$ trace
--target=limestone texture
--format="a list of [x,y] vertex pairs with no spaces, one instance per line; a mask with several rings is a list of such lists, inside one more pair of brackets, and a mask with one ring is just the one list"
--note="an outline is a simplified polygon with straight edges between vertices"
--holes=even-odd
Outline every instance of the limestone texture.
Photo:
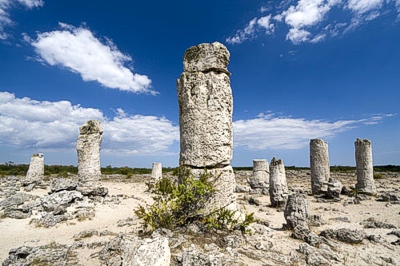
[[373,175],[372,149],[371,141],[366,139],[363,140],[358,138],[355,142],[355,155],[356,161],[357,181],[356,188],[362,193],[371,194],[375,194],[377,193]]
[[26,177],[27,180],[35,181],[39,181],[43,178],[44,174],[44,155],[41,153],[36,153],[38,154],[33,154],[31,157],[28,171]]
[[[211,198],[209,202],[207,202],[207,208],[206,212],[210,212],[214,211],[219,208],[223,207],[232,210],[236,210],[235,204],[236,200],[236,197],[234,193],[236,187],[235,176],[232,166],[227,166],[222,168],[207,169],[206,171],[214,177],[218,179],[215,184],[216,192],[215,197]],[[201,169],[192,169],[191,172],[195,177],[199,177],[205,170]]]
[[152,170],[151,177],[157,180],[162,178],[162,163],[155,162],[153,163],[152,164]]
[[281,207],[285,205],[288,195],[289,191],[288,190],[284,165],[282,160],[278,160],[274,157],[271,161],[270,166],[270,180],[269,184],[270,186],[269,190],[270,196],[271,206],[276,207]]
[[268,161],[265,159],[254,159],[253,162],[253,170],[252,175],[249,180],[249,183],[252,189],[265,189],[267,192],[269,188],[269,168]]
[[221,208],[227,208],[236,211],[235,194],[236,182],[234,173],[230,163],[232,159],[233,140],[232,123],[233,101],[229,78],[230,74],[227,69],[230,55],[226,47],[218,42],[206,43],[191,47],[185,52],[183,60],[184,70],[177,82],[177,87],[180,121],[180,165],[189,168],[192,174],[197,177],[207,168],[208,172],[218,179],[215,185],[217,193],[207,204],[206,213]]
[[96,181],[100,180],[101,175],[100,154],[100,150],[101,146],[103,129],[100,121],[94,120],[88,120],[85,124],[80,127],[80,134],[77,141],[76,147],[78,155],[78,175],[79,181],[83,182],[90,181]]
[[315,195],[323,194],[327,188],[324,182],[328,181],[330,177],[330,169],[328,149],[328,143],[320,139],[310,139],[310,157],[311,179],[311,183],[312,193]]
[[308,228],[308,223],[310,215],[309,208],[309,204],[305,197],[299,194],[294,194],[289,196],[287,202],[284,213],[284,216],[287,223],[287,227],[290,229],[294,229],[299,226],[306,228]]
[[233,102],[229,76],[226,69],[229,59],[229,52],[221,43],[215,43],[211,44],[202,44],[190,48],[185,52],[184,59],[184,71],[177,83],[177,87],[180,117],[180,164],[194,167],[216,167],[229,165],[232,158],[232,147],[233,143],[232,122]]

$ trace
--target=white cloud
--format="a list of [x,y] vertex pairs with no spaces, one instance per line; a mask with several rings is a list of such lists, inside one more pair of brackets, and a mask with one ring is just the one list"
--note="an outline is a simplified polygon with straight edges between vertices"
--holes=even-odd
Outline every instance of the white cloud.
[[41,0],[0,0],[0,40],[5,40],[9,38],[9,34],[4,31],[5,27],[9,26],[13,24],[13,22],[10,17],[9,10],[18,6],[18,4],[29,9],[40,7],[44,5],[44,2]]
[[234,133],[235,147],[244,147],[251,150],[280,149],[280,150],[293,149],[299,149],[308,145],[310,139],[317,138],[329,138],[333,137],[341,132],[349,130],[361,124],[373,124],[381,120],[383,117],[392,115],[377,115],[367,119],[351,120],[339,120],[334,122],[330,122],[319,120],[307,120],[303,118],[279,117],[274,117],[270,114],[267,115],[261,114],[257,118],[246,120],[238,120],[233,123]]
[[363,14],[372,10],[376,10],[381,8],[384,2],[384,0],[349,0],[347,6],[349,9],[358,14]]
[[[290,41],[294,44],[299,44],[305,42],[317,43],[329,37],[333,37],[341,34],[345,34],[367,22],[373,20],[386,13],[391,9],[395,8],[398,13],[398,18],[400,18],[400,0],[296,0],[282,1],[283,4],[275,7],[269,6],[263,6],[260,10],[261,14],[267,10],[272,14],[255,18],[251,22],[257,21],[257,24],[252,24],[252,35],[246,35],[244,30],[238,30],[235,36],[227,38],[227,42],[231,44],[237,44],[249,39],[255,37],[255,32],[266,25],[266,34],[274,33],[275,28],[279,28],[279,23],[283,23],[287,25],[286,40]],[[271,23],[271,18],[275,23]],[[334,8],[335,12],[331,12]]]
[[257,18],[253,18],[243,30],[238,30],[234,36],[226,39],[226,42],[232,44],[239,44],[246,40],[250,38],[253,38],[255,33],[255,29],[254,31],[257,22]]
[[311,34],[311,33],[305,30],[295,28],[291,28],[293,29],[290,29],[286,37],[286,40],[290,40],[293,44],[299,44],[299,43],[308,41]]
[[[68,101],[59,101],[55,102],[39,101],[28,98],[18,98],[13,94],[6,92],[0,92],[0,144],[24,149],[46,151],[74,151],[77,138],[79,134],[79,127],[90,119],[96,119],[101,121],[104,129],[102,147],[104,153],[120,156],[133,154],[150,155],[164,155],[175,154],[175,145],[179,140],[179,127],[165,117],[147,116],[137,114],[133,115],[128,114],[121,108],[116,108],[116,115],[108,119],[99,109],[87,108],[77,105],[73,105]],[[358,126],[378,124],[386,117],[391,117],[395,114],[376,114],[367,119],[349,120],[342,120],[331,122],[320,120],[308,120],[303,118],[275,117],[273,113],[259,115],[253,119],[233,121],[234,135],[234,146],[252,150],[277,149],[285,150],[302,148],[308,144],[310,138],[329,138]]]
[[74,149],[79,132],[79,127],[90,119],[96,119],[102,122],[104,130],[102,148],[103,152],[112,152],[118,155],[130,153],[153,154],[167,153],[170,146],[179,139],[179,128],[166,118],[159,118],[154,116],[128,115],[121,109],[117,108],[117,116],[111,119],[106,118],[100,110],[73,105],[68,101],[61,101],[53,102],[33,100],[29,98],[16,98],[14,94],[6,92],[0,92],[0,144],[9,145],[21,148],[36,148],[42,150],[57,150]]
[[[60,23],[61,30],[52,31],[52,32],[39,33],[36,40],[30,40],[31,45],[33,46],[41,61],[52,66],[59,66],[64,67],[70,71],[80,74],[84,81],[96,81],[105,87],[138,93],[150,93],[155,94],[155,92],[150,90],[151,81],[147,76],[134,73],[124,65],[133,60],[130,56],[122,53],[118,49],[110,40],[103,42],[94,36],[90,30],[84,27],[77,28],[67,24]],[[25,40],[29,39],[24,37]]]
[[254,38],[256,35],[256,31],[260,28],[264,29],[266,34],[273,34],[274,30],[274,24],[271,23],[271,15],[267,15],[259,18],[254,18],[250,20],[246,27],[242,30],[238,30],[234,36],[226,39],[226,42],[230,44],[239,44],[245,41],[246,40]]
[[270,15],[262,17],[257,20],[257,24],[261,27],[264,28],[266,33],[268,34],[272,34],[274,31],[274,24],[271,23],[271,13]]

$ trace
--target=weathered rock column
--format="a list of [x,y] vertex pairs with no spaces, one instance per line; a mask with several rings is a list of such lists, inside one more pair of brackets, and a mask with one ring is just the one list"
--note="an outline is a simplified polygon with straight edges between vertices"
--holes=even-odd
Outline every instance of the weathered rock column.
[[328,143],[320,139],[310,139],[310,158],[311,178],[311,182],[312,194],[317,195],[322,194],[327,191],[327,187],[323,184],[328,181],[330,177],[330,169],[328,149]]
[[270,189],[269,187],[271,206],[274,207],[280,207],[285,205],[287,198],[289,193],[287,185],[285,170],[282,160],[276,160],[274,156],[270,164],[270,179],[269,183]]
[[30,181],[41,181],[44,175],[44,154],[40,153],[36,153],[38,154],[33,154],[31,157],[28,171],[26,175],[26,179]]
[[99,181],[101,177],[100,152],[102,137],[103,129],[100,121],[96,120],[88,120],[85,124],[80,127],[80,134],[77,141],[76,147],[78,155],[78,177],[80,182],[95,181]]
[[154,162],[152,164],[152,170],[151,177],[157,180],[161,179],[162,177],[162,163]]
[[230,205],[235,203],[234,190],[236,186],[235,177],[230,162],[232,158],[233,137],[232,128],[233,101],[229,78],[230,74],[227,69],[230,56],[229,52],[224,45],[214,41],[211,45],[206,43],[191,47],[185,52],[183,61],[184,71],[177,82],[177,86],[180,120],[180,165],[188,167],[195,176],[202,172],[205,167],[214,175],[221,175],[216,184],[218,193],[209,205],[210,210]]
[[372,147],[370,140],[365,139],[363,140],[358,138],[355,142],[355,156],[356,160],[357,180],[356,188],[360,191],[359,192],[370,194],[377,194],[376,188],[373,177]]
[[264,194],[267,194],[269,189],[269,165],[267,160],[265,159],[254,159],[253,162],[253,171],[252,175],[249,180],[250,185],[252,189],[261,189]]

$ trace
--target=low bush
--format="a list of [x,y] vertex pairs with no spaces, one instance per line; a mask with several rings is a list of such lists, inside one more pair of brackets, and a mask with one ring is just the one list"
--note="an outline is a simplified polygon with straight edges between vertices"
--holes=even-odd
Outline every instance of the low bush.
[[174,229],[180,227],[196,222],[204,225],[204,230],[230,230],[239,229],[244,233],[248,233],[247,226],[255,221],[253,214],[245,214],[244,219],[240,219],[240,213],[223,208],[212,210],[206,210],[207,202],[216,194],[215,184],[220,176],[215,177],[206,170],[196,179],[187,168],[181,167],[173,172],[178,176],[177,181],[173,181],[167,178],[162,178],[153,185],[149,185],[149,189],[154,195],[154,203],[145,207],[140,205],[135,214],[142,219],[145,230],[151,232],[158,228]]

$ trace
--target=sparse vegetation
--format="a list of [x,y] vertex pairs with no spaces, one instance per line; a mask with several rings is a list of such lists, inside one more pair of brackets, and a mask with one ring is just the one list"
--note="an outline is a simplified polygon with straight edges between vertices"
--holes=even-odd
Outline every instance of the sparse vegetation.
[[194,222],[202,224],[206,230],[228,230],[239,229],[244,233],[248,233],[247,228],[249,224],[255,221],[252,213],[247,215],[242,223],[238,217],[240,215],[234,211],[228,210],[223,208],[215,210],[205,210],[206,204],[214,195],[216,191],[215,184],[219,177],[215,177],[206,170],[201,174],[199,178],[195,178],[188,169],[182,167],[174,172],[177,173],[179,182],[164,178],[160,179],[154,186],[148,188],[155,194],[153,204],[145,207],[140,205],[135,212],[137,216],[143,220],[144,228],[150,232],[158,228],[162,228],[173,229],[184,226]]
[[382,173],[374,173],[373,178],[376,179],[383,179],[384,177]]

